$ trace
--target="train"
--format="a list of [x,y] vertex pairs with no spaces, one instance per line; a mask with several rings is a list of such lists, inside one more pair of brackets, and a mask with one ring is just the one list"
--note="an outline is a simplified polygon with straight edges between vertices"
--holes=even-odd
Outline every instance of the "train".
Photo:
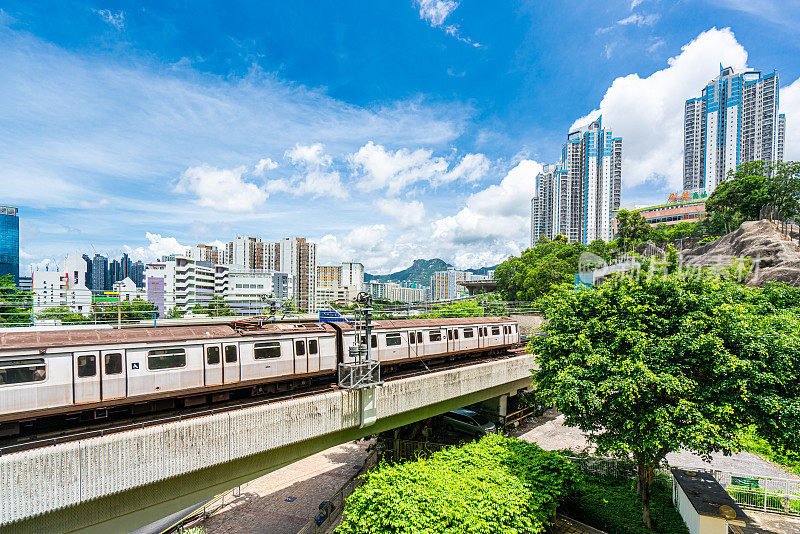
[[[0,332],[0,437],[20,434],[20,427],[47,418],[105,419],[110,411],[137,414],[224,401],[242,396],[290,391],[335,377],[339,363],[351,362],[350,347],[356,344],[356,328],[349,322],[317,323],[276,323],[251,319],[216,325],[143,328]],[[392,369],[415,362],[447,358],[472,357],[503,352],[520,341],[519,323],[508,317],[374,320],[369,343],[373,358],[379,359],[382,369]]]

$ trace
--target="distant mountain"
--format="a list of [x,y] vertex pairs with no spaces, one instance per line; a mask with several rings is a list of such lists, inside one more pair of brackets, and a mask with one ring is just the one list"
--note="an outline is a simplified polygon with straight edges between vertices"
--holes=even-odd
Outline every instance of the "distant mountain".
[[[364,276],[365,281],[390,282],[414,282],[422,284],[426,286],[430,284],[430,278],[433,273],[437,271],[442,271],[453,266],[440,259],[435,258],[430,260],[422,259],[416,259],[409,268],[393,273],[382,275],[373,275],[366,272]],[[465,269],[466,271],[478,274],[485,275],[489,270],[493,270],[496,267],[484,267],[477,269]]]

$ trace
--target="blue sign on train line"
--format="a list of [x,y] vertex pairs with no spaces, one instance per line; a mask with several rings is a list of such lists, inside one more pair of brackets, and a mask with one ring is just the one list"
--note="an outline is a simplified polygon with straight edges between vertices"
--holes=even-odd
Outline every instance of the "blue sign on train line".
[[346,320],[339,312],[331,310],[329,311],[325,311],[319,310],[319,322],[346,322]]

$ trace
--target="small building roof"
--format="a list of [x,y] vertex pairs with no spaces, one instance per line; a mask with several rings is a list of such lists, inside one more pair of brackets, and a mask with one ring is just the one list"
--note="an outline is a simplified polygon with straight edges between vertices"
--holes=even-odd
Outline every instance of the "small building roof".
[[[743,521],[747,519],[746,515],[733,498],[728,494],[711,473],[690,471],[674,468],[670,471],[696,511],[699,515]],[[719,509],[724,506],[730,507],[735,513],[735,517],[726,517]]]

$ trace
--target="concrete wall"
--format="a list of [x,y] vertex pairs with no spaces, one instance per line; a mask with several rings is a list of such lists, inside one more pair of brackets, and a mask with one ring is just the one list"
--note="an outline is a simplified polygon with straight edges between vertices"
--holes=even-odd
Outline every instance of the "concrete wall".
[[359,392],[341,391],[291,400],[65,444],[0,457],[0,532],[127,532],[331,446],[434,416],[452,409],[529,387],[533,357],[528,355],[389,382],[376,390],[377,424],[360,430]]
[[529,335],[533,333],[541,332],[541,328],[545,320],[542,315],[515,315],[513,313],[510,317],[518,322],[520,327],[520,331],[522,334]]

